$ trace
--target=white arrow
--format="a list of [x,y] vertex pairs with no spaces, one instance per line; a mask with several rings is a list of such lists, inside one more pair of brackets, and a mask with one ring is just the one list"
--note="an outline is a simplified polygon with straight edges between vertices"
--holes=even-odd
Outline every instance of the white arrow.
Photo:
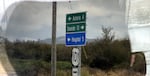
[[70,21],[73,19],[69,16],[68,19]]
[[83,26],[82,24],[81,29],[84,29],[84,25]]
[[72,40],[69,38],[67,38],[68,43],[70,41]]

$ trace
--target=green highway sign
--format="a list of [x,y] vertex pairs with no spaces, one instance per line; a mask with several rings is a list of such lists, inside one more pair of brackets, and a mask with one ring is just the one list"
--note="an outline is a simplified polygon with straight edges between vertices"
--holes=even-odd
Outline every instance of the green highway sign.
[[66,24],[66,32],[80,32],[85,31],[86,27],[86,23],[77,23],[75,24]]
[[77,13],[71,13],[66,15],[66,46],[84,46],[86,43],[86,12],[79,12]]
[[66,17],[66,23],[81,22],[85,22],[86,20],[86,12],[79,12],[81,13],[77,13],[67,14]]

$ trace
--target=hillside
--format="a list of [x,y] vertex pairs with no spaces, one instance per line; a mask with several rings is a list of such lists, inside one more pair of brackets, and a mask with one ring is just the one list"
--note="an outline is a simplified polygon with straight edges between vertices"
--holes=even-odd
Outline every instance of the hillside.
[[[56,40],[56,44],[65,44],[65,36],[60,36],[62,37],[57,37]],[[40,43],[44,43],[51,44],[52,39],[50,38],[46,38],[48,39],[40,40],[39,41]],[[87,37],[87,42],[92,42],[96,39],[88,39]]]

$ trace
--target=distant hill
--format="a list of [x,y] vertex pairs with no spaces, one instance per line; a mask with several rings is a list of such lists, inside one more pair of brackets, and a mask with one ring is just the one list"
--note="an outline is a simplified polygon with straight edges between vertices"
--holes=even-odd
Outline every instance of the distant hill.
[[[65,44],[65,36],[60,36],[62,37],[57,37],[56,40],[56,44]],[[44,43],[51,44],[52,39],[50,38],[42,40],[41,40],[38,42]],[[92,42],[96,39],[87,39],[87,42]]]

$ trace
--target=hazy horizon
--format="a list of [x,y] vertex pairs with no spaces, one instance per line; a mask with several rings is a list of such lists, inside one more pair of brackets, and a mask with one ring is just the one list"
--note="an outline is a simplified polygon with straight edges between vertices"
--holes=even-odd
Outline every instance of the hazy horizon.
[[[66,32],[66,24],[65,22],[66,14],[69,13],[81,12],[86,11],[87,13],[87,20],[86,25],[87,23],[86,33],[86,37],[89,39],[93,39],[100,38],[102,37],[101,32],[101,28],[102,26],[111,27],[113,28],[113,32],[115,32],[116,36],[117,39],[124,38],[128,38],[128,32],[127,25],[125,25],[125,9],[124,7],[120,8],[119,5],[118,0],[110,0],[112,1],[104,0],[91,1],[89,0],[84,0],[82,1],[72,1],[71,3],[67,2],[58,2],[57,7],[57,37],[65,36]],[[7,26],[6,35],[8,39],[13,40],[19,39],[22,40],[31,40],[44,39],[51,38],[51,32],[52,24],[51,26],[52,16],[52,3],[40,2],[22,2],[16,7],[10,18]],[[10,12],[8,11],[12,9],[10,8],[9,8],[7,12]]]

